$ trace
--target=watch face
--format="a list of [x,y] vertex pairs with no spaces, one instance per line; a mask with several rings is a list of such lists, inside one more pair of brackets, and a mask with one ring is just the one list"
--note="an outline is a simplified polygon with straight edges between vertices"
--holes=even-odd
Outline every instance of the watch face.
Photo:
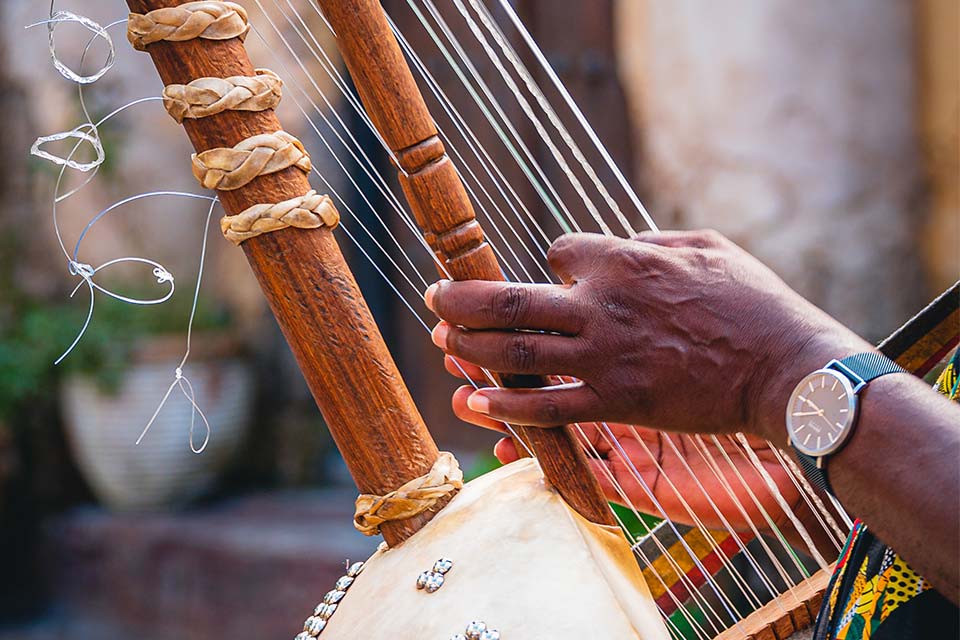
[[803,453],[816,457],[831,453],[840,448],[850,433],[855,418],[856,398],[849,380],[841,374],[831,369],[823,369],[809,375],[798,385],[791,396],[786,413],[786,420],[789,437],[794,446]]

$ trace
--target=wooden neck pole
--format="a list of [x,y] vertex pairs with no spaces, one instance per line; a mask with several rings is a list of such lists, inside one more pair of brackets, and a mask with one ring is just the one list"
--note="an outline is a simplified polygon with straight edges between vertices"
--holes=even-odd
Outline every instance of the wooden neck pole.
[[[472,205],[454,165],[447,156],[434,123],[378,0],[317,0],[336,34],[338,46],[367,111],[401,168],[400,181],[408,201],[428,243],[453,279],[504,280],[501,269],[476,219]],[[571,427],[564,426],[550,429],[516,427],[522,438],[535,452],[547,478],[573,508],[594,523],[615,524],[613,516]],[[546,382],[537,376],[504,376],[499,377],[505,386],[524,387],[541,386]]]
[[[360,492],[382,495],[429,471],[439,453],[399,374],[330,229],[307,230],[289,228],[249,239],[241,245]],[[201,77],[253,76],[255,72],[241,40],[215,41],[198,39],[182,42],[158,42],[147,47],[164,84],[184,84]],[[274,111],[254,112],[227,111],[207,118],[183,121],[184,126],[197,152],[220,147],[230,147],[251,136],[282,129]],[[217,193],[227,213],[236,214],[256,203],[275,203],[306,194],[310,187],[306,174],[290,167],[282,172],[261,176],[243,188]],[[433,515],[428,512],[407,520],[382,524],[382,533],[388,544],[397,545],[421,528]],[[185,0],[128,0],[130,10],[139,13],[182,4]]]

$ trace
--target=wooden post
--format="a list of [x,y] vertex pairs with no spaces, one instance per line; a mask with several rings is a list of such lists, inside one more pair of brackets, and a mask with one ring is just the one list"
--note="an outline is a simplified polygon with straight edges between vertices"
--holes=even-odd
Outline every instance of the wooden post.
[[[321,8],[337,35],[337,44],[369,115],[399,164],[401,185],[428,243],[438,255],[447,274],[456,279],[504,280],[502,271],[475,217],[474,210],[454,165],[447,156],[437,130],[378,1],[374,0],[318,0]],[[593,522],[615,524],[613,516],[570,426],[549,429],[517,427],[521,436],[535,452],[547,478],[573,508]],[[541,387],[545,382],[537,376],[499,376],[506,387]]]
[[[429,471],[439,454],[404,384],[330,229],[303,230],[290,228],[248,239],[242,246],[250,264],[294,354],[315,399],[360,491],[382,495]],[[253,76],[255,72],[241,40],[217,41],[199,39],[183,42],[157,42],[147,48],[165,84],[185,84],[199,77]],[[203,119],[184,121],[185,128],[197,152],[219,147],[230,147],[251,136],[282,129],[274,111],[250,112],[229,111]],[[236,214],[253,204],[278,202],[303,195],[310,189],[308,178],[298,169],[290,168],[278,173],[258,177],[246,187],[217,193],[227,213]],[[386,523],[381,527],[385,540],[393,547],[412,535],[433,516],[430,512],[405,521]],[[130,10],[138,13],[181,4],[186,0],[127,0]],[[184,171],[189,170],[189,160],[184,158]]]

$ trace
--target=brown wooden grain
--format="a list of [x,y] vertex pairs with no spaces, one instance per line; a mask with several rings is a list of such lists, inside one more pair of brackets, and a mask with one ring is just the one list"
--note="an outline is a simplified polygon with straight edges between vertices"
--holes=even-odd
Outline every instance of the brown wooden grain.
[[[476,219],[473,208],[457,172],[437,135],[437,130],[382,10],[378,0],[319,0],[319,4],[337,35],[337,44],[368,113],[399,162],[401,185],[428,242],[444,264],[440,274],[456,279],[503,280],[502,270]],[[594,523],[615,524],[613,516],[571,427],[565,426],[552,429],[518,428],[522,438],[535,452],[548,480],[574,509]],[[529,376],[500,376],[503,385],[516,387],[543,386],[545,380]]]
[[[330,229],[301,230],[287,229],[252,238],[241,245],[293,352],[314,397],[361,493],[383,494],[428,471],[439,453],[408,393]],[[199,77],[225,77],[255,73],[242,42],[237,39],[222,42],[199,39],[182,43],[160,42],[147,47],[164,83],[187,83]],[[230,147],[252,135],[276,131],[282,127],[273,111],[259,112],[225,112],[205,119],[184,121],[184,127],[197,152],[217,147]],[[256,203],[278,202],[305,194],[310,188],[307,176],[292,167],[279,173],[259,177],[241,189],[218,193],[225,210],[233,215]],[[433,515],[429,513],[402,522],[386,523],[382,527],[385,540],[394,547],[418,530]],[[186,0],[128,0],[131,11],[142,13],[159,8],[181,4]],[[184,158],[184,171],[189,171],[189,158]]]
[[786,640],[794,632],[808,628],[816,616],[834,567],[821,570],[748,616],[738,624],[718,635],[714,640]]

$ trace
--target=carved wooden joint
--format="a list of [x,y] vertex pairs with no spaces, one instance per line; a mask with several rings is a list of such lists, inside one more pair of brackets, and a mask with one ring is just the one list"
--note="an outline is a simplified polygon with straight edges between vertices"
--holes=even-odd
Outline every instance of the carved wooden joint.
[[[400,173],[400,182],[418,224],[424,232],[424,238],[451,277],[457,279],[470,272],[471,268],[488,262],[493,253],[476,218],[472,204],[467,196],[455,167],[447,155],[443,143],[436,135],[417,144],[397,152],[396,159]],[[492,277],[500,276],[495,272]]]

